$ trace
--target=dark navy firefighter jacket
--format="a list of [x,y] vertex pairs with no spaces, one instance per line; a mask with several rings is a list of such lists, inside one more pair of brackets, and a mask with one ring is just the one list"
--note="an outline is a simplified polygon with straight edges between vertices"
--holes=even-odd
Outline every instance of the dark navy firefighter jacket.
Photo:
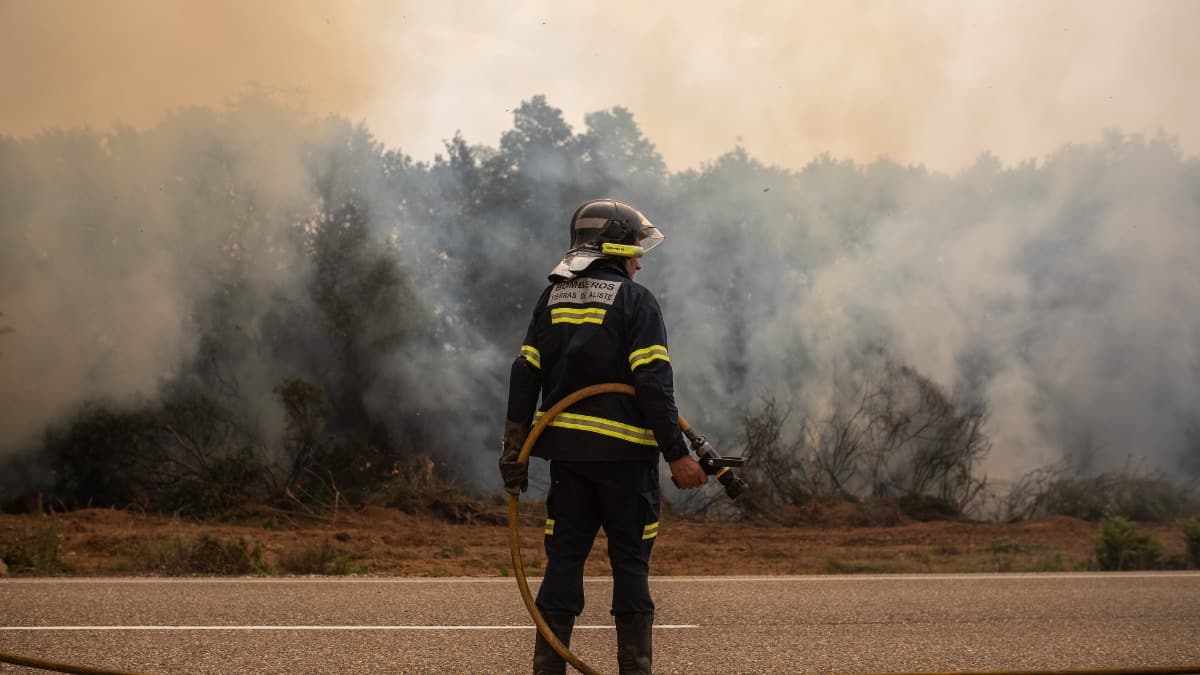
[[628,277],[618,263],[599,260],[572,280],[551,284],[539,298],[523,343],[511,371],[507,416],[510,421],[528,425],[565,396],[589,385],[614,382],[634,385],[636,397],[616,393],[600,394],[580,401],[558,415],[539,439],[531,454],[547,459],[577,461],[656,461],[659,453],[669,462],[687,454],[673,394],[673,375],[668,353],[665,326],[658,302],[649,290]]

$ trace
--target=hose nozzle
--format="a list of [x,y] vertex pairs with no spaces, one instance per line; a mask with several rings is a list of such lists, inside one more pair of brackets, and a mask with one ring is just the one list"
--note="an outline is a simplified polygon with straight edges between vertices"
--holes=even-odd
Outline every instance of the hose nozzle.
[[718,454],[713,446],[704,436],[697,433],[689,427],[683,430],[691,444],[691,449],[696,455],[699,463],[706,474],[715,476],[724,487],[727,495],[732,499],[736,499],[750,486],[745,481],[737,477],[732,468],[744,465],[746,459],[742,457],[723,457]]

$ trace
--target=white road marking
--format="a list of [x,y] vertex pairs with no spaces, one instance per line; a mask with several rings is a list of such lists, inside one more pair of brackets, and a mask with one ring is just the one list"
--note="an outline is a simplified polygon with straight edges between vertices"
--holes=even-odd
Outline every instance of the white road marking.
[[[89,626],[0,626],[0,631],[215,631],[219,630],[236,631],[286,631],[290,630],[319,631],[378,630],[393,631],[474,631],[497,630],[523,630],[534,629],[535,625],[190,625],[142,625],[138,626],[110,625],[93,625]],[[694,629],[701,627],[696,624],[663,624],[652,626],[656,629]],[[574,630],[614,630],[614,625],[577,625]]]
[[[885,580],[936,581],[955,580],[961,581],[1047,579],[1098,580],[1118,578],[1161,578],[1200,577],[1200,571],[1162,571],[1158,572],[1078,572],[1056,573],[973,573],[813,575],[745,575],[710,576],[650,576],[651,583],[715,583],[751,581],[756,582],[851,582]],[[250,584],[342,583],[349,584],[515,584],[513,577],[362,577],[354,578],[309,576],[264,578],[250,577],[166,578],[156,577],[16,578],[0,579],[0,587],[9,584],[219,584],[223,583]],[[585,577],[585,583],[611,583],[611,577]],[[541,582],[541,577],[526,577],[531,584]]]
[[706,582],[849,582],[872,581],[976,581],[1015,580],[1066,580],[1093,581],[1126,578],[1200,578],[1200,571],[1160,571],[1156,572],[1093,572],[1063,573],[973,573],[889,574],[778,576],[708,576],[686,577],[651,577],[650,582],[681,583]]

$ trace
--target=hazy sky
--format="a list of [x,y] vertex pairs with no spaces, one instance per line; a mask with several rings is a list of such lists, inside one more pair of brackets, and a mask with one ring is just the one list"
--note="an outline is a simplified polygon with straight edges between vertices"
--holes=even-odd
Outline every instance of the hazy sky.
[[1176,135],[1189,155],[1200,149],[1200,43],[1193,34],[1200,21],[1200,2],[1189,0],[990,1],[946,0],[859,2],[357,2],[200,0],[195,2],[0,0],[0,133],[25,137],[47,127],[151,125],[172,107],[191,104],[220,105],[251,82],[304,91],[312,112],[337,112],[366,122],[385,144],[426,160],[459,128],[470,142],[494,145],[511,123],[511,107],[535,94],[544,94],[578,128],[587,112],[620,104],[629,108],[673,170],[697,165],[741,144],[758,159],[797,168],[820,152],[867,162],[884,153],[898,160],[954,171],[988,149],[1007,163],[1043,156],[1066,142],[1094,142],[1105,128]]

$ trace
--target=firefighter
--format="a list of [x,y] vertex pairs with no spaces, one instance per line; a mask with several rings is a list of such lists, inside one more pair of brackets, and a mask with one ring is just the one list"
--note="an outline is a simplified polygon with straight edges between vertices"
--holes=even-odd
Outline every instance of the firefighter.
[[[548,565],[535,604],[558,639],[568,646],[575,620],[584,608],[583,575],[585,562],[600,527],[605,528],[614,584],[611,605],[617,632],[618,661],[621,673],[651,673],[653,608],[648,582],[649,560],[659,525],[659,455],[666,461],[677,484],[686,490],[704,484],[708,477],[689,452],[682,436],[673,391],[673,377],[661,309],[651,292],[633,280],[643,254],[664,241],[663,233],[632,206],[607,198],[583,203],[570,218],[570,250],[549,275],[550,284],[541,294],[512,369],[500,464],[506,487],[512,495],[527,489],[527,465],[515,461],[536,417],[569,394],[588,385],[612,382],[632,384],[637,395],[604,394],[584,399],[559,415],[545,430],[532,454],[550,461],[550,488],[546,499],[545,548]],[[534,673],[565,673],[565,662],[538,633],[532,662]]]

